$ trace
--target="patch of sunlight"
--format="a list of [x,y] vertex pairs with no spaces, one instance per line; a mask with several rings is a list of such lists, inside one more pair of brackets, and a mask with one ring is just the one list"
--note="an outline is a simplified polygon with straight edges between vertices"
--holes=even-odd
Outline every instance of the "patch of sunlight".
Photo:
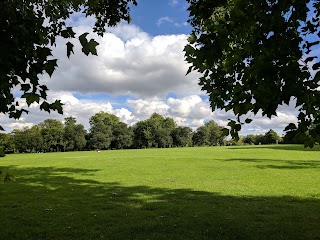
[[147,203],[156,202],[163,202],[165,201],[161,199],[162,195],[160,194],[148,194],[148,195],[141,193],[137,193],[133,194],[130,198],[135,200],[139,200]]

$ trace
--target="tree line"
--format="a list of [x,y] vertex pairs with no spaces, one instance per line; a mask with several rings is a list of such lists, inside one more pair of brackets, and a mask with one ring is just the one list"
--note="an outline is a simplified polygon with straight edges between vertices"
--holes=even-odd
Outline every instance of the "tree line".
[[34,126],[21,129],[15,129],[9,133],[0,133],[0,146],[4,147],[6,153],[50,152],[71,151],[91,150],[98,149],[125,149],[132,148],[136,149],[149,148],[161,148],[180,147],[203,146],[234,145],[251,144],[269,144],[281,142],[282,140],[275,131],[271,130],[263,135],[251,135],[240,137],[239,141],[227,140],[222,131],[223,127],[220,126],[212,120],[199,127],[194,131],[189,127],[177,125],[172,118],[155,113],[148,119],[138,122],[134,125],[130,126],[120,121],[117,116],[104,112],[100,112],[89,118],[90,128],[87,132],[83,125],[77,123],[76,118],[72,117],[65,118],[64,122],[54,119],[48,119]]

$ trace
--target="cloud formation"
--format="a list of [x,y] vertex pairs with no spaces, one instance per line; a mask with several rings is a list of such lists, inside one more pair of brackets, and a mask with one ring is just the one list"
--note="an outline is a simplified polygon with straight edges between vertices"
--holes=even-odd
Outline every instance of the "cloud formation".
[[184,95],[195,93],[200,94],[200,88],[197,83],[198,75],[194,73],[186,76],[188,65],[184,60],[183,48],[187,42],[187,35],[163,35],[152,37],[141,31],[138,27],[121,24],[120,26],[108,33],[102,38],[93,35],[100,44],[97,49],[100,56],[85,56],[80,49],[79,43],[75,43],[75,55],[70,56],[70,60],[66,57],[65,50],[63,45],[54,50],[54,56],[59,58],[58,64],[59,68],[55,71],[51,79],[47,76],[44,80],[51,90],[58,91],[62,90],[67,91],[85,93],[106,93],[114,95],[121,94],[123,95],[128,94],[139,98],[143,98],[153,96],[164,96],[169,92],[179,92],[179,94]]
[[[86,56],[82,53],[78,42],[74,42],[76,54],[67,59],[65,43],[61,40],[54,52],[54,57],[58,58],[58,67],[51,79],[47,76],[41,77],[41,84],[45,84],[49,87],[48,100],[61,99],[64,104],[64,116],[60,115],[55,112],[49,114],[39,110],[37,104],[31,105],[29,114],[16,121],[0,114],[0,123],[7,131],[37,124],[48,118],[54,118],[62,120],[66,117],[73,116],[89,130],[89,118],[100,111],[108,112],[119,117],[122,122],[132,125],[139,121],[149,118],[152,113],[156,112],[166,117],[172,117],[178,125],[188,126],[195,129],[212,119],[220,125],[225,126],[229,119],[235,119],[232,112],[217,111],[212,112],[207,98],[198,85],[198,74],[193,73],[186,76],[188,65],[184,60],[183,49],[187,41],[187,35],[161,35],[153,37],[144,32],[138,26],[122,24],[112,29],[102,38],[90,33],[100,44],[97,49],[100,56]],[[265,132],[272,128],[280,133],[289,122],[296,122],[296,112],[293,106],[288,107],[279,107],[278,117],[271,120],[263,118],[259,115],[255,117],[252,123],[243,127],[242,134],[259,133]],[[79,18],[75,18],[80,23],[76,29],[77,33],[90,31],[90,19],[82,24]],[[94,97],[101,93],[112,97],[98,98]],[[121,101],[116,103],[121,97]]]

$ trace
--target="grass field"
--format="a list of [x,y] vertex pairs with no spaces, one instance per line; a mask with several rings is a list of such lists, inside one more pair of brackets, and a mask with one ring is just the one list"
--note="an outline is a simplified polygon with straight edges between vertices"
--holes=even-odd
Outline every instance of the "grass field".
[[[320,238],[320,146],[306,150],[301,146],[276,145],[271,146],[221,147],[132,150],[114,151],[55,153],[8,155],[0,160],[0,169],[4,172],[0,176],[0,239],[164,239],[242,239],[246,240],[257,239],[286,239],[290,240],[305,239],[315,240]],[[16,181],[4,185],[3,180],[6,171],[16,175]]]

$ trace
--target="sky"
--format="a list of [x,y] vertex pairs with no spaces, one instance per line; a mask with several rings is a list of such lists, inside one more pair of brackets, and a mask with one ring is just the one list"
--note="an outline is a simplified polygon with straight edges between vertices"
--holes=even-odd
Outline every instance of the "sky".
[[[86,129],[90,129],[89,118],[100,111],[111,113],[119,117],[120,121],[124,122],[131,126],[137,122],[149,118],[152,113],[156,112],[164,116],[173,118],[179,126],[188,126],[195,130],[209,120],[213,120],[222,126],[226,126],[228,119],[235,119],[233,113],[218,110],[212,111],[206,93],[201,91],[198,81],[199,76],[196,72],[186,75],[189,66],[184,60],[183,48],[192,29],[187,22],[188,18],[187,4],[185,0],[138,0],[138,6],[131,9],[132,22],[129,24],[122,22],[116,27],[107,29],[107,33],[101,38],[92,32],[94,18],[86,18],[80,14],[75,14],[67,23],[75,26],[74,30],[79,35],[84,32],[89,32],[89,36],[95,39],[100,43],[97,48],[98,56],[85,56],[81,51],[80,45],[77,41],[73,42],[75,46],[75,54],[68,59],[66,55],[66,42],[60,38],[53,52],[54,58],[58,59],[58,67],[51,77],[44,75],[40,77],[40,84],[45,84],[49,87],[48,96],[49,100],[61,99],[64,104],[64,115],[53,112],[49,113],[39,110],[38,104],[32,104],[29,109],[31,113],[22,115],[19,120],[10,119],[4,115],[0,115],[0,124],[8,132],[17,128],[30,127],[43,121],[48,118],[54,118],[63,121],[65,117],[75,117]],[[243,126],[242,135],[253,134],[262,134],[272,128],[282,136],[282,130],[291,122],[296,122],[296,111],[293,106],[280,106],[276,116],[272,120],[258,116],[251,116],[254,120],[249,124]]]

